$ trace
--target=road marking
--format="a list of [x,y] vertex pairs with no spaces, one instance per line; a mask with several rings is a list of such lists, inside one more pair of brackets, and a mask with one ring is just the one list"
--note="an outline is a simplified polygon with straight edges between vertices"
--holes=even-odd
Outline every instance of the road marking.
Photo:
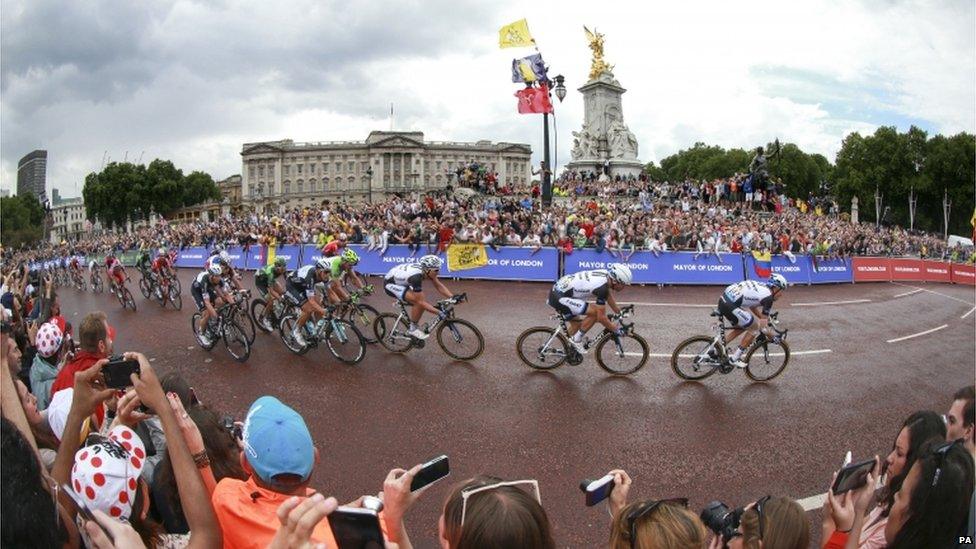
[[827,498],[827,493],[822,493],[798,500],[797,503],[802,507],[805,512],[811,511],[822,507]]
[[631,302],[630,304],[639,306],[658,307],[681,307],[704,308],[715,308],[717,305],[703,304],[673,303],[640,302],[639,302]]
[[966,313],[959,318],[964,319],[971,315],[975,310],[976,312],[976,307],[975,307],[971,309]]
[[917,288],[917,289],[907,292],[895,295],[894,298],[898,298],[907,296],[922,292],[924,290],[920,288]]
[[849,304],[866,303],[872,301],[869,299],[855,299],[857,300],[835,301],[820,302],[802,303],[792,303],[791,306],[811,307],[820,306],[840,305]]
[[887,340],[887,343],[893,343],[902,341],[918,337],[932,333],[948,327],[948,324],[944,324],[938,327],[910,335],[892,339]]
[[961,299],[956,297],[932,290],[925,288],[921,288],[914,286],[909,285],[896,282],[891,282],[891,284],[911,288],[930,293],[944,297],[967,305],[972,306],[976,305],[972,302]]
[[189,346],[188,345],[187,350],[191,350],[194,349],[194,346]]
[[[796,351],[791,351],[791,356],[799,356],[831,353],[833,349],[820,349],[818,350]],[[673,354],[655,353],[649,353],[649,357],[671,357]],[[693,358],[697,355],[691,354],[682,354],[678,357],[687,358]],[[627,356],[642,356],[641,353],[623,353]],[[783,356],[785,353],[770,353],[770,356]]]

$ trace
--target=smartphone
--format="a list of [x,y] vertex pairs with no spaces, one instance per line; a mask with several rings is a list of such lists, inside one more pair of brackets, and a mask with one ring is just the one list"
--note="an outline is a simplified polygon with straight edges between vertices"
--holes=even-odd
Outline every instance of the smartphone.
[[875,464],[875,458],[851,464],[844,467],[839,471],[832,487],[833,494],[838,495],[865,485],[867,481],[867,476],[871,471]]
[[429,485],[449,475],[450,472],[448,455],[441,455],[423,464],[421,469],[415,476],[411,484],[411,492],[416,491]]
[[[97,524],[99,524],[81,496],[75,492],[71,485],[64,483],[66,484],[61,484],[61,490],[67,494],[73,501],[78,513],[87,521],[91,521]],[[103,531],[110,540],[114,543],[114,538],[112,534],[109,530],[102,528]]]
[[385,543],[377,512],[370,509],[347,507],[339,507],[328,515],[328,520],[339,549],[384,549]]
[[120,357],[113,357],[108,363],[103,366],[102,373],[107,387],[119,389],[128,387],[132,385],[130,374],[138,374],[140,370],[139,364],[137,360],[127,360]]
[[585,493],[585,505],[591,507],[608,498],[615,485],[614,477],[609,474],[597,480],[592,481],[588,479],[582,481],[579,488]]

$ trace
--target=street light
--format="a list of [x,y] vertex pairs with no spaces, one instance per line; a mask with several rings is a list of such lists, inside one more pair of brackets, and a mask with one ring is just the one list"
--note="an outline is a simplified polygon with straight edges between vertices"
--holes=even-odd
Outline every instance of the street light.
[[[550,165],[549,131],[548,120],[548,112],[544,112],[544,157],[542,175],[542,202],[545,207],[551,205],[552,197],[552,190],[551,177],[552,173]],[[561,103],[565,97],[567,92],[564,84],[565,78],[561,75],[554,76],[555,87],[553,90]]]
[[366,174],[368,177],[368,203],[372,205],[372,181],[373,171],[371,165],[369,165],[366,170]]

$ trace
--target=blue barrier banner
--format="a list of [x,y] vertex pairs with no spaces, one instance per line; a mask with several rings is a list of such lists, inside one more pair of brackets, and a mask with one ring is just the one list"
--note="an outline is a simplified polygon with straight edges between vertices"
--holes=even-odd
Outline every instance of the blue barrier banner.
[[791,262],[789,257],[781,254],[773,255],[769,266],[755,260],[751,253],[743,254],[746,278],[751,280],[766,281],[773,272],[783,275],[790,284],[799,284],[806,285],[810,284],[810,278],[811,264],[809,256],[797,254]]
[[[665,284],[714,285],[727,285],[743,280],[742,255],[737,253],[722,253],[720,259],[713,254],[705,255],[692,252],[663,252],[657,257],[651,252],[641,251],[633,254],[626,263],[632,270],[635,283],[642,284],[660,283]],[[564,258],[564,274],[571,274],[579,271],[604,268],[611,263],[621,262],[607,252],[601,253],[588,249],[575,251]]]
[[178,251],[176,262],[176,267],[201,268],[205,263],[209,255],[208,249],[202,247],[188,247]]
[[810,279],[812,284],[831,283],[853,283],[853,270],[851,258],[843,258],[830,260],[823,258],[818,258],[815,264],[813,262],[812,256],[810,259]]
[[275,255],[277,257],[284,257],[287,261],[286,269],[290,271],[297,269],[302,265],[302,247],[297,245],[276,246]]
[[252,245],[248,249],[245,255],[246,260],[245,265],[245,269],[250,270],[256,270],[262,267],[266,264],[266,246]]
[[246,268],[246,262],[247,258],[243,248],[241,247],[236,246],[225,249],[231,258],[231,266],[236,270],[242,270]]
[[[558,277],[559,256],[555,248],[544,248],[533,254],[533,248],[503,247],[497,251],[487,248],[488,265],[454,272],[448,270],[446,261],[440,272],[440,276],[449,278],[503,280],[546,281],[555,281]],[[354,250],[360,255],[360,262],[355,269],[360,272],[375,275],[383,275],[397,265],[416,261],[425,253],[423,249],[412,257],[407,245],[390,245],[382,256],[378,250],[368,250],[364,245],[350,244],[349,248]],[[319,251],[313,246],[305,246],[304,251],[306,264],[320,257]]]

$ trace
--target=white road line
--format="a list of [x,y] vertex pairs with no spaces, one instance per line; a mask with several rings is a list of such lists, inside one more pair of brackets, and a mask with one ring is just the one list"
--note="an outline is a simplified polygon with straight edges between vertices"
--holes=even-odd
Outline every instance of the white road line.
[[975,307],[971,309],[966,313],[959,318],[964,319],[971,315],[975,310],[976,312],[976,307]]
[[667,303],[645,302],[631,302],[629,303],[637,306],[660,307],[681,307],[704,308],[715,308],[717,305],[703,304],[675,303]]
[[972,302],[961,299],[956,297],[932,290],[925,288],[921,288],[914,286],[897,282],[891,282],[891,284],[911,288],[941,296],[967,305],[972,306],[976,305]]
[[[820,349],[818,350],[796,351],[791,351],[791,356],[800,356],[832,353],[832,349]],[[649,353],[649,357],[661,358],[660,357],[668,358],[672,356],[672,354],[658,353]],[[693,358],[695,354],[681,354],[680,357],[685,358]],[[641,356],[641,353],[623,353],[627,356]],[[784,353],[770,353],[770,356],[783,356]]]
[[895,295],[894,298],[898,298],[907,296],[922,292],[924,290],[920,288],[917,288],[917,289],[907,292]]
[[944,324],[938,327],[910,335],[892,339],[887,340],[887,343],[893,343],[902,341],[918,337],[932,333],[948,327],[948,324]]
[[827,497],[827,493],[822,493],[798,500],[797,503],[802,507],[805,512],[808,512],[822,507]]
[[872,301],[869,299],[855,299],[857,300],[835,301],[820,302],[802,303],[792,303],[791,306],[810,307],[820,306],[841,305],[847,304],[866,303]]

